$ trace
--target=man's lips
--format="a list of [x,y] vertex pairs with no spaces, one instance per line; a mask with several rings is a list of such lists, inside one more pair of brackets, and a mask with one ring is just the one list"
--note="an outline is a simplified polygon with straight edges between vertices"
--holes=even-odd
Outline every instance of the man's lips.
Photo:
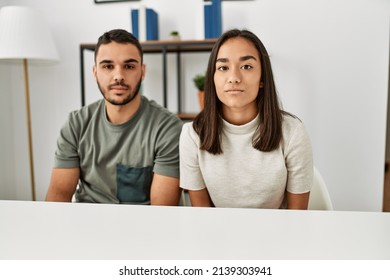
[[128,87],[124,86],[111,86],[110,89],[113,90],[128,90]]
[[122,91],[130,89],[128,88],[130,87],[126,84],[122,82],[116,82],[118,83],[114,83],[110,85],[109,84],[109,89],[112,90],[117,90]]

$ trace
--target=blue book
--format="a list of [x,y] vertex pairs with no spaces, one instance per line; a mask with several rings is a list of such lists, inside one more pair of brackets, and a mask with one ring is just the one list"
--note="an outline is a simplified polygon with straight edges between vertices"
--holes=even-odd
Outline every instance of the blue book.
[[157,40],[159,39],[158,20],[158,15],[153,9],[147,8],[146,11],[146,40]]
[[212,20],[212,5],[206,5],[208,4],[204,5],[204,30],[205,38],[213,38],[212,25],[213,27]]
[[[158,14],[154,10],[150,8],[146,8],[146,40],[158,40],[159,38],[159,33]],[[139,13],[138,9],[131,9],[131,15],[132,31],[134,36],[138,39],[140,39],[139,28],[140,24],[139,23]]]
[[136,9],[131,9],[131,15],[132,31],[133,35],[138,39],[139,39],[139,34],[138,29],[139,31],[138,22],[138,10]]
[[213,34],[214,38],[218,38],[221,35],[222,31],[222,13],[221,0],[212,0],[212,4],[213,26]]
[[217,38],[221,35],[222,31],[222,15],[221,0],[212,0],[211,6],[210,4],[205,4],[204,7],[204,24],[205,38]]

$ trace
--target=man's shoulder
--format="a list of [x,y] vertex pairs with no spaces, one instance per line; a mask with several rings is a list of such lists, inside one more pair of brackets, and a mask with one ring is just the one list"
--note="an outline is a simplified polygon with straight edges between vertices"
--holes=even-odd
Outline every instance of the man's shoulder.
[[146,115],[155,120],[162,121],[170,120],[170,121],[179,123],[181,124],[182,122],[177,116],[166,108],[162,106],[155,101],[154,100],[150,100],[146,97],[142,95],[143,103],[144,101],[146,105],[145,107]]
[[99,100],[92,103],[74,111],[70,112],[68,120],[71,125],[82,126],[87,123],[88,123],[93,119],[97,117],[102,106],[102,103],[104,103],[104,100]]
[[104,100],[98,100],[79,109],[75,110],[74,110],[70,113],[71,117],[84,118],[95,114],[101,107]]

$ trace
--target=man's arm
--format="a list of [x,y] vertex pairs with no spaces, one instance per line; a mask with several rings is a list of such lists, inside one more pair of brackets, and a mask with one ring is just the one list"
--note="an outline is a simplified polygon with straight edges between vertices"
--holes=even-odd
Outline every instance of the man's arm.
[[46,197],[46,201],[69,202],[71,202],[72,197],[76,189],[80,175],[80,168],[66,168],[68,169],[60,168],[52,169],[51,179],[48,191]]
[[177,206],[179,203],[180,197],[182,189],[179,186],[179,179],[177,178],[165,176],[154,173],[152,182],[151,187],[151,192],[150,197],[151,205],[156,205]]

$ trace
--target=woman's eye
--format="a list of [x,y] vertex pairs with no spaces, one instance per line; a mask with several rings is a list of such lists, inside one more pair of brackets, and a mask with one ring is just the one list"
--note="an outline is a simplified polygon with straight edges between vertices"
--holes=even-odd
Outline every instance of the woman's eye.
[[243,65],[241,68],[245,70],[248,70],[254,68],[250,65]]
[[224,71],[225,71],[229,68],[226,66],[219,66],[218,65],[217,70]]

